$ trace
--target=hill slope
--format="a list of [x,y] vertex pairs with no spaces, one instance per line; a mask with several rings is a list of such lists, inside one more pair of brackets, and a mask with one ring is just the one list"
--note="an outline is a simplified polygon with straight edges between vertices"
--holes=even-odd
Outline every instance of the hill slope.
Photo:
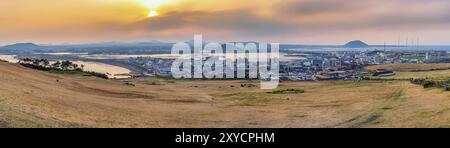
[[444,92],[439,89],[426,90],[418,86],[402,81],[383,82],[369,81],[357,84],[353,82],[338,81],[322,82],[284,82],[279,89],[303,89],[307,92],[300,94],[272,94],[254,87],[239,87],[248,84],[259,85],[258,81],[177,81],[157,79],[138,79],[127,82],[115,80],[105,80],[89,77],[50,74],[24,68],[18,65],[0,62],[0,126],[5,127],[446,127],[450,126],[450,112],[448,108],[450,93]]
[[369,47],[369,45],[359,40],[354,40],[356,41],[351,41],[344,45],[344,47],[351,48],[365,48]]

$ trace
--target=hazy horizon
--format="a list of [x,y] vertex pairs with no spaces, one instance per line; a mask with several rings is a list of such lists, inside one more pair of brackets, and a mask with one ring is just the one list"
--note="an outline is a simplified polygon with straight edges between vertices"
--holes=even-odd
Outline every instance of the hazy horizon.
[[349,0],[344,2],[335,0],[259,0],[257,4],[251,1],[223,0],[204,0],[200,1],[188,0],[68,0],[64,1],[54,0],[18,0],[0,2],[0,12],[5,15],[0,16],[2,27],[0,31],[0,45],[30,42],[40,44],[81,44],[116,41],[127,42],[145,40],[154,40],[174,42],[192,39],[194,34],[202,34],[205,40],[223,42],[240,41],[276,42],[286,44],[329,45],[341,45],[353,40],[361,40],[371,45],[381,45],[385,43],[389,45],[406,44],[406,40],[411,44],[430,45],[450,45],[450,15],[447,11],[450,7],[450,1],[444,0]]
[[[171,41],[159,40],[144,40],[146,41],[140,40],[136,40],[134,41],[102,41],[96,42],[76,43],[67,43],[69,42],[61,43],[47,43],[31,42],[23,41],[25,42],[6,43],[0,44],[0,47],[18,44],[25,44],[30,43],[41,46],[64,46],[79,45],[100,44],[117,43],[130,44],[142,42],[143,43],[149,43],[154,41],[158,41],[164,43],[169,43],[186,42],[190,40]],[[279,44],[285,45],[289,45],[310,46],[342,46],[349,42],[351,41],[349,41],[341,44],[323,43],[316,44],[302,43],[281,43]],[[410,45],[407,46],[417,46],[421,47],[432,46],[450,46],[450,42],[446,44],[430,44]],[[256,41],[204,41],[207,42],[216,42],[220,43],[239,42],[258,42]],[[400,45],[396,44],[386,44],[386,46],[400,46],[398,47],[406,46],[405,43],[401,43]],[[384,46],[384,44],[383,43],[379,44],[371,44],[364,41],[362,41],[368,44],[370,46]],[[274,42],[267,42],[270,43],[276,43]],[[350,40],[353,41],[355,40]]]

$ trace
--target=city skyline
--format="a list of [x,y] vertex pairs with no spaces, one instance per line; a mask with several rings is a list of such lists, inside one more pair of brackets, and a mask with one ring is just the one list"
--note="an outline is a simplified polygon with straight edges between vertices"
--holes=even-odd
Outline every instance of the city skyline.
[[118,41],[131,41],[154,40],[176,42],[190,39],[194,34],[202,34],[206,40],[223,42],[232,41],[249,41],[306,44],[320,44],[340,45],[352,40],[361,40],[372,45],[381,45],[385,43],[392,45],[405,44],[407,39],[420,40],[419,45],[450,45],[450,16],[446,11],[450,6],[450,2],[443,0],[368,0],[364,1],[352,0],[344,2],[332,0],[261,0],[256,4],[250,1],[224,0],[205,0],[201,1],[185,0],[69,0],[65,1],[47,0],[32,1],[28,0],[0,1],[0,12],[7,15],[0,16],[2,24],[0,31],[0,45],[27,42],[42,44],[61,44],[68,43],[73,44]]

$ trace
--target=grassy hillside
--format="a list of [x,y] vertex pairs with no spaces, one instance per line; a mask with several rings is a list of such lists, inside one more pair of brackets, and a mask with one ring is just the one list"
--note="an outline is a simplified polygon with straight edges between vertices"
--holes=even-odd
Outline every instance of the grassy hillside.
[[197,81],[154,79],[149,78],[137,79],[126,81],[110,80],[74,75],[64,75],[42,72],[24,68],[18,65],[0,62],[0,127],[7,127],[450,127],[450,113],[448,109],[450,102],[450,93],[437,89],[424,89],[420,86],[400,81],[366,81],[359,83],[344,81],[314,82],[283,82],[277,90],[260,90],[258,81]]

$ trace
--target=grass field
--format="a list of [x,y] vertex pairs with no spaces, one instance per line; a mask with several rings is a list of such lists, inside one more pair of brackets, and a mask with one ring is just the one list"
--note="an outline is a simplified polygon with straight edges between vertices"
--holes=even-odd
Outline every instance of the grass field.
[[450,63],[438,63],[420,64],[408,64],[402,63],[404,64],[392,64],[378,65],[366,67],[366,69],[371,70],[384,69],[392,71],[400,71],[404,72],[419,71],[441,70],[446,70],[450,69]]
[[282,82],[277,90],[259,90],[259,81],[222,81],[174,80],[168,81],[163,79],[143,78],[124,81],[116,80],[106,80],[75,75],[67,75],[53,74],[24,68],[15,64],[0,63],[0,120],[0,126],[5,127],[200,127],[346,127],[450,127],[450,93],[437,89],[424,89],[420,86],[403,81],[364,81],[360,83],[349,81],[303,82]]
[[411,78],[415,79],[419,79],[438,80],[449,80],[450,78],[450,70],[437,70],[433,71],[429,71],[413,72],[406,72],[398,71],[394,72],[397,74],[394,76],[383,77],[373,76],[366,76],[370,78],[385,79],[411,79]]
[[392,71],[395,71],[396,75],[394,76],[384,77],[382,77],[366,76],[370,78],[385,79],[409,79],[413,78],[416,79],[421,78],[419,79],[440,80],[449,80],[450,78],[450,63],[443,63],[441,64],[396,64],[380,65],[365,67],[369,70],[384,69]]
[[425,57],[415,56],[411,56],[409,57],[405,57],[401,59],[408,60],[425,60]]

